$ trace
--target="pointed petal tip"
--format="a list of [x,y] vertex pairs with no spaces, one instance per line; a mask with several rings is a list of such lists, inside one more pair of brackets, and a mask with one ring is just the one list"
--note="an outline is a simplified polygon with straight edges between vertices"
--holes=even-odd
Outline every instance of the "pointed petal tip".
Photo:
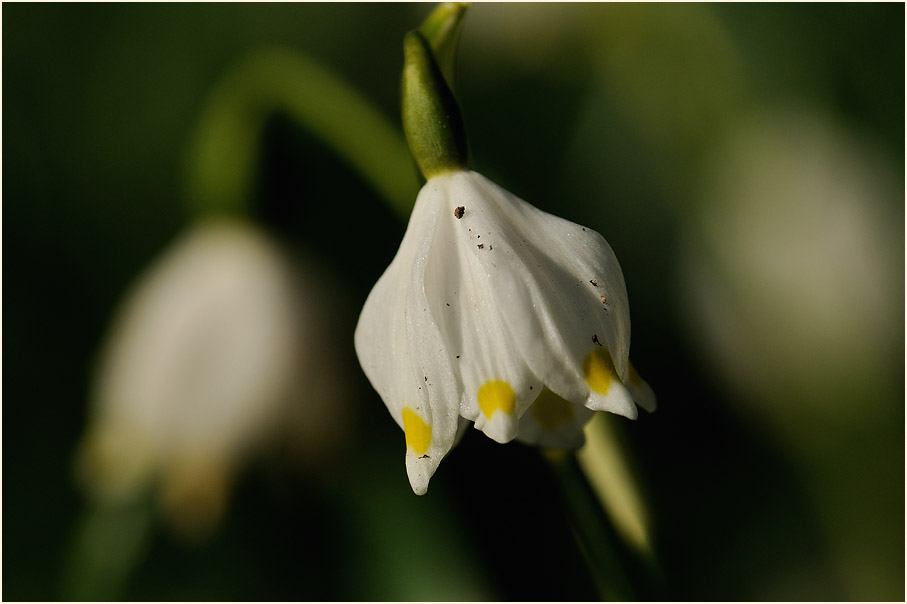
[[510,414],[502,412],[495,412],[490,420],[481,415],[474,426],[480,430],[488,437],[500,444],[505,444],[510,442],[515,439],[518,433],[518,421]]
[[426,494],[428,489],[428,485],[430,478],[423,473],[411,471],[411,466],[407,463],[407,472],[409,481],[413,491],[415,494],[420,496]]
[[632,363],[629,364],[627,379],[625,384],[636,404],[641,407],[646,411],[650,413],[654,412],[657,408],[657,400],[654,391],[647,382],[640,377]]
[[616,411],[613,413],[626,417],[627,419],[634,420],[638,419],[638,408],[635,403],[631,403],[631,405],[626,412],[620,412]]
[[420,496],[427,493],[429,482],[436,470],[440,462],[440,459],[434,459],[429,455],[418,455],[410,449],[407,449],[405,460],[406,470],[408,478],[414,493]]
[[636,399],[637,405],[641,407],[648,413],[653,413],[658,409],[657,401],[653,396],[648,399],[644,398]]
[[584,406],[589,409],[595,411],[604,411],[625,417],[631,420],[637,419],[638,415],[637,406],[627,388],[621,383],[615,380],[609,387],[605,395],[593,390],[591,391],[586,401]]

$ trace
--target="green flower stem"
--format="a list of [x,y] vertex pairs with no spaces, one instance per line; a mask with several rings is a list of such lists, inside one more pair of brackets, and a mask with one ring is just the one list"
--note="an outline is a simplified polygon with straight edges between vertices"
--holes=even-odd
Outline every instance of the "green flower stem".
[[143,556],[153,535],[154,509],[150,496],[146,495],[121,504],[89,504],[78,520],[64,564],[62,582],[62,599],[66,601],[115,601],[123,599],[123,590],[131,573]]
[[597,413],[585,428],[586,444],[575,456],[560,451],[545,451],[544,456],[562,487],[576,537],[586,557],[603,599],[630,599],[659,600],[666,598],[665,581],[653,549],[652,529],[644,496],[634,476],[627,447],[621,438],[619,422],[623,419],[604,413]]
[[450,89],[455,90],[454,82],[455,62],[460,33],[469,3],[461,2],[449,2],[438,5],[421,25],[419,31],[429,43],[439,67]]
[[368,101],[349,85],[328,69],[301,55],[277,49],[265,49],[252,54],[234,68],[216,88],[204,110],[193,138],[188,158],[187,195],[192,206],[203,212],[242,213],[247,207],[256,172],[262,132],[266,119],[275,112],[282,112],[324,143],[344,160],[404,219],[408,217],[417,194],[419,185],[406,144],[396,127]]
[[637,594],[632,589],[619,547],[617,534],[606,518],[579,465],[573,455],[560,451],[544,450],[543,455],[561,487],[574,535],[585,557],[601,599],[607,601],[628,601],[636,599]]
[[619,422],[623,419],[610,414],[602,413],[595,415],[585,428],[586,444],[575,456],[598,500],[611,519],[622,540],[644,558],[653,560],[651,526],[648,510],[642,493],[628,460],[627,449],[621,438]]

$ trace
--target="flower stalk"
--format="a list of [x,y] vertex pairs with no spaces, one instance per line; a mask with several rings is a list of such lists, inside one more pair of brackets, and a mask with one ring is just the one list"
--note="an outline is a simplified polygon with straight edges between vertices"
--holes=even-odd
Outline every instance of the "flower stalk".
[[401,217],[408,216],[418,185],[405,142],[392,122],[350,85],[329,69],[301,54],[275,49],[262,49],[250,55],[233,69],[214,90],[201,115],[190,146],[187,165],[186,196],[192,208],[199,214],[217,213],[246,214],[256,175],[262,135],[267,118],[280,111],[332,150],[355,171]]
[[573,455],[563,451],[543,450],[542,454],[561,489],[574,536],[586,561],[600,597],[605,601],[631,601],[639,598],[631,586],[616,532],[603,513],[582,469]]
[[124,599],[124,591],[130,575],[144,555],[152,540],[156,518],[153,500],[148,491],[129,501],[105,504],[93,502],[82,511],[76,523],[64,564],[61,583],[62,588],[61,599],[65,601],[115,601]]
[[456,56],[460,33],[469,3],[463,2],[449,2],[438,5],[420,26],[419,30],[430,44],[435,59],[450,89],[455,90],[454,74]]

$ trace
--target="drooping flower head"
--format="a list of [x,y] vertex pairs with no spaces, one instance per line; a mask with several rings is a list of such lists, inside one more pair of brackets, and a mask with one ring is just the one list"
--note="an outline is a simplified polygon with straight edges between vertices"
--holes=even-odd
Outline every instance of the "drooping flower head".
[[620,266],[607,241],[597,232],[539,210],[466,166],[465,144],[456,104],[436,65],[426,40],[413,32],[405,40],[404,123],[410,147],[427,181],[419,194],[399,251],[366,300],[355,334],[356,350],[364,371],[405,434],[407,472],[414,491],[422,495],[442,459],[456,442],[460,426],[467,420],[499,443],[517,439],[550,448],[577,448],[584,443],[583,427],[594,411],[609,411],[635,420],[637,404],[654,411],[655,396],[629,363],[630,323],[626,289]]
[[[320,325],[324,321],[318,289],[308,286],[287,253],[267,233],[240,219],[207,219],[188,231],[138,280],[118,312],[100,356],[92,394],[91,421],[81,443],[77,460],[80,481],[94,499],[111,502],[128,501],[150,486],[158,485],[165,515],[175,529],[188,536],[208,535],[223,514],[234,477],[253,455],[291,439],[309,438],[313,456],[323,457],[327,444],[322,434],[336,433],[337,420],[332,415],[344,400],[334,392],[331,364],[320,361],[326,355],[333,362]],[[315,393],[330,404],[311,405],[304,398]]]

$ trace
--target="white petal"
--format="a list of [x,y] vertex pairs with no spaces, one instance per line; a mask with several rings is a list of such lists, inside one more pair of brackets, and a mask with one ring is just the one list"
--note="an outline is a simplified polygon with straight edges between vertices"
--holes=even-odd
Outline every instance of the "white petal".
[[202,223],[184,235],[139,280],[118,315],[101,358],[95,393],[99,414],[118,425],[129,424],[146,435],[161,457],[177,457],[189,451],[213,451],[233,456],[260,439],[278,421],[276,417],[297,369],[298,331],[290,271],[279,249],[263,234],[245,223],[215,222]]
[[577,450],[585,444],[584,426],[591,419],[593,412],[581,405],[570,403],[545,387],[528,412],[521,417],[520,422],[518,440],[530,444],[553,449]]
[[[508,357],[509,364],[518,365],[517,356],[526,366],[525,373],[534,376],[562,398],[586,404],[591,409],[606,410],[635,419],[637,410],[621,381],[627,376],[630,330],[628,303],[622,274],[614,253],[599,233],[540,211],[475,172],[462,172],[434,178],[447,192],[445,214],[452,214],[456,206],[464,207],[462,218],[442,216],[441,229],[450,225],[455,235],[448,238],[458,243],[458,253],[467,252],[472,260],[460,259],[480,286],[484,307],[494,309],[486,323],[496,323],[495,342],[506,342],[497,352]],[[583,369],[608,366],[594,362],[603,349],[613,357],[613,379],[605,383]],[[476,341],[487,337],[482,331],[471,334]],[[503,336],[499,335],[499,322],[507,326]]]
[[398,424],[404,430],[407,443],[406,462],[408,476],[415,492],[421,494],[426,493],[428,482],[443,457],[453,445],[457,431],[459,411],[457,387],[444,342],[430,312],[424,291],[425,263],[434,238],[438,217],[435,207],[420,193],[405,235],[397,254],[370,294],[361,313],[355,335],[355,347],[363,369]]
[[421,190],[399,251],[365,303],[356,333],[356,348],[363,368],[407,437],[407,471],[415,492],[423,493],[439,462],[462,433],[460,415],[500,443],[519,438],[545,447],[576,448],[584,443],[583,426],[597,409],[636,418],[635,396],[646,408],[655,407],[651,391],[629,368],[630,320],[625,286],[618,261],[600,234],[538,210],[472,171],[434,176]]
[[472,237],[468,229],[462,227],[457,207],[475,207],[482,202],[450,188],[450,178],[431,179],[424,189],[434,205],[441,210],[437,233],[425,272],[425,291],[431,308],[453,360],[461,391],[460,414],[475,422],[476,427],[498,442],[508,442],[517,435],[519,418],[528,408],[541,390],[541,382],[528,367],[516,347],[495,298],[496,283],[488,277],[484,266],[475,252],[480,250],[481,236]]
[[628,369],[628,376],[625,383],[634,401],[645,410],[649,412],[654,412],[657,407],[656,397],[653,390],[646,381],[641,378],[631,362]]

